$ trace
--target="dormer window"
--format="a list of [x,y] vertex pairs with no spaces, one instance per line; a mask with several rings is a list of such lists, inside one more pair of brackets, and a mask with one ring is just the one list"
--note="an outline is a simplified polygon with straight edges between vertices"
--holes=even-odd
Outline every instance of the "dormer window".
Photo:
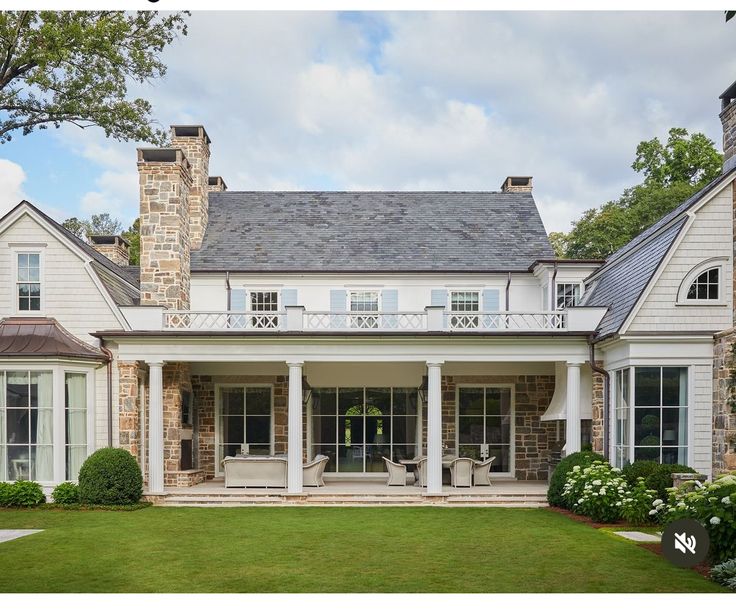
[[699,274],[689,287],[686,298],[689,300],[719,300],[719,267],[713,267]]
[[716,305],[725,304],[723,297],[724,293],[720,286],[724,277],[723,268],[725,259],[709,259],[694,267],[684,278],[678,290],[677,305],[701,305],[705,304]]

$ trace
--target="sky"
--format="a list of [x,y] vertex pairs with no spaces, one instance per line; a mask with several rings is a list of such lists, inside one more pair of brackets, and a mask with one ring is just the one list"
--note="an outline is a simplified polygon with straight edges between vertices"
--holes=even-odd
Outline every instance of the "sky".
[[[718,97],[736,78],[736,23],[725,24],[722,11],[653,13],[499,12],[302,13],[196,12],[189,18],[189,35],[179,39],[163,53],[169,71],[164,79],[133,91],[151,100],[159,124],[203,124],[212,140],[211,175],[222,175],[231,190],[497,190],[507,175],[533,175],[535,198],[548,231],[565,230],[585,210],[615,198],[641,178],[630,168],[639,141],[665,137],[673,125],[704,133],[722,148]],[[108,211],[127,225],[137,216],[138,192],[135,144],[107,140],[101,130],[68,126],[17,136],[0,147],[0,215],[25,198],[59,220]]]

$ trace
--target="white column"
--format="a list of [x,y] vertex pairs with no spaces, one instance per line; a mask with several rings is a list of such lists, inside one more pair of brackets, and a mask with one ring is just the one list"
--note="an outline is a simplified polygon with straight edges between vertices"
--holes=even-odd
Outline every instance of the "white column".
[[442,428],[441,395],[441,362],[431,363],[427,362],[428,380],[427,423],[427,494],[441,494],[442,490]]
[[149,466],[148,489],[151,494],[164,494],[164,444],[163,421],[163,401],[162,362],[149,362],[149,423],[148,427],[149,433]]
[[288,431],[287,435],[288,457],[288,492],[296,494],[301,493],[303,484],[302,437],[302,362],[289,362],[288,365],[289,371],[288,394]]
[[580,371],[581,363],[577,362],[567,362],[567,385],[566,408],[566,440],[565,451],[567,455],[580,451],[581,447],[580,395]]

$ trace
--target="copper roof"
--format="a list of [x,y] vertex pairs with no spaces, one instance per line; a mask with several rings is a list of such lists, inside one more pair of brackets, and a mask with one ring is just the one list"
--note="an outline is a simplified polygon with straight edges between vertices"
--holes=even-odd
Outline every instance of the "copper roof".
[[97,348],[78,339],[66,330],[54,318],[26,317],[12,317],[0,321],[0,358],[21,357],[57,357],[78,358],[96,360],[106,360],[106,355]]

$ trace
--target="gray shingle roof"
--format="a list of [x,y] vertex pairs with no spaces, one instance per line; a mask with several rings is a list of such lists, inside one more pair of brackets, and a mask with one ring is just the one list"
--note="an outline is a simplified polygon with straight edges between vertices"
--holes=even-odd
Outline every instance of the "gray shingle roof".
[[119,306],[130,306],[140,304],[140,292],[121,281],[120,278],[114,275],[94,261],[91,265],[97,274],[100,280],[107,290],[114,302]]
[[209,194],[209,220],[202,247],[191,255],[192,271],[428,271],[526,271],[535,260],[555,257],[531,193],[472,192],[214,192]]
[[618,258],[616,262],[606,267],[601,276],[596,278],[591,289],[587,292],[582,302],[583,305],[609,307],[598,328],[597,335],[599,339],[617,332],[630,313],[654,273],[685,223],[684,217],[626,257]]

